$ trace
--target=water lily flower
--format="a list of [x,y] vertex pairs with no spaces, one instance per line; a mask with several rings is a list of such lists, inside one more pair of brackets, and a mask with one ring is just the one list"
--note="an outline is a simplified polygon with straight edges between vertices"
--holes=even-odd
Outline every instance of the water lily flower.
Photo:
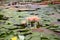
[[17,39],[16,35],[15,37],[12,37],[11,40],[17,40]]
[[22,21],[20,25],[21,26],[24,28],[27,27],[27,22],[26,21]]
[[39,23],[40,18],[37,16],[32,16],[27,18],[27,22],[30,22],[30,27],[32,27],[32,24],[36,29],[37,23],[38,21]]
[[19,38],[20,40],[24,40],[25,38],[23,35],[19,35]]
[[28,17],[27,20],[32,22],[35,21],[33,22],[38,22],[39,21],[39,17],[35,16],[31,16],[33,17]]
[[22,21],[21,24],[26,24],[26,21]]
[[35,20],[36,22],[39,21],[39,17],[35,16],[32,17],[34,22]]
[[27,20],[29,21],[33,21],[32,17],[28,17]]

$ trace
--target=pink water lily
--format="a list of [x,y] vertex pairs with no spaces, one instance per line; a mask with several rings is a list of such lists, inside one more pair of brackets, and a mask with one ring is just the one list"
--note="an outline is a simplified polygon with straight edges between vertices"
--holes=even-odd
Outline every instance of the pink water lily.
[[29,21],[33,21],[32,17],[28,17],[27,20]]
[[33,22],[31,21],[38,22],[39,21],[39,17],[37,16],[31,16],[33,17],[28,17],[27,20]]

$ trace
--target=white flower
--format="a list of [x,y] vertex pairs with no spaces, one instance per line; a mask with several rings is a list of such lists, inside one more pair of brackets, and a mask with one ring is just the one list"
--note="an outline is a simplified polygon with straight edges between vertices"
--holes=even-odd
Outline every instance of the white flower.
[[20,40],[24,40],[25,37],[23,35],[19,35],[19,38]]

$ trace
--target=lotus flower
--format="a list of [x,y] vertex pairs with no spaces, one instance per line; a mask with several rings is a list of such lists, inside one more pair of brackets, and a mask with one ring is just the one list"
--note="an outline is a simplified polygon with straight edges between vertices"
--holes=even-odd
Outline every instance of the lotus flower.
[[27,20],[29,21],[33,21],[33,18],[32,17],[28,17]]
[[32,22],[35,21],[33,22],[38,22],[39,21],[39,17],[35,16],[31,16],[33,17],[28,17],[27,20]]

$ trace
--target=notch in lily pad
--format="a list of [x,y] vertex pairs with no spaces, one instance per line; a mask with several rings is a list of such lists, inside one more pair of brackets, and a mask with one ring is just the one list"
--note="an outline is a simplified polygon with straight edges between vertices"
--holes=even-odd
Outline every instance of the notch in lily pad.
[[21,10],[17,10],[17,12],[23,12]]
[[6,24],[9,25],[11,25],[11,23]]
[[4,19],[3,18],[3,15],[0,15],[0,20]]
[[60,19],[57,19],[58,22],[60,22]]

